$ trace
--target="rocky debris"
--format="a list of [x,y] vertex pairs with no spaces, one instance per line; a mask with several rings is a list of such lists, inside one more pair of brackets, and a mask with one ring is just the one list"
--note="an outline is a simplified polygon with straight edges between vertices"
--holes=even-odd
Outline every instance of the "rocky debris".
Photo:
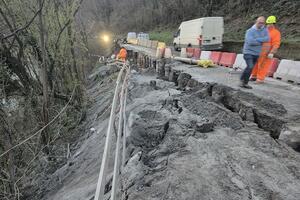
[[200,132],[201,133],[205,133],[213,131],[214,124],[212,123],[214,122],[207,121],[205,122],[198,122],[197,121],[195,130]]
[[158,89],[156,85],[156,81],[152,80],[150,82],[150,86],[155,89]]
[[90,80],[97,80],[98,78],[102,79],[109,76],[114,73],[119,71],[121,69],[116,65],[112,65],[108,66],[103,66],[99,68],[96,69],[89,77]]
[[181,72],[180,70],[176,70],[172,67],[177,65],[179,63],[176,62],[165,65],[166,70],[160,69],[164,71],[169,73],[164,73],[164,77],[159,76],[165,80],[173,81],[177,85],[180,90],[190,90],[199,91],[197,94],[204,99],[214,102],[219,104],[227,110],[237,113],[242,119],[242,120],[249,121],[256,123],[261,128],[269,132],[273,138],[278,139],[280,134],[281,130],[286,122],[283,116],[287,114],[286,109],[282,105],[270,100],[263,99],[256,96],[250,93],[244,92],[221,84],[201,82],[194,80],[190,74]]
[[[246,101],[250,96],[246,93],[216,84],[200,83],[198,88],[183,92],[166,95],[166,88],[161,86],[159,91],[153,89],[149,90],[147,85],[138,85],[136,89],[132,88],[136,99],[131,100],[128,129],[130,134],[129,139],[129,149],[141,152],[141,160],[134,159],[135,165],[125,165],[122,183],[127,200],[137,199],[141,200],[158,199],[186,200],[205,199],[259,199],[298,200],[300,193],[300,155],[291,149],[283,143],[275,141],[266,131],[270,131],[280,118],[276,115],[283,114],[287,111],[281,106],[271,101],[260,99],[256,102]],[[137,92],[142,91],[144,86],[147,94]],[[186,84],[185,76],[182,76],[184,81],[177,81]],[[141,101],[142,95],[146,100]]]
[[236,112],[245,120],[250,121],[257,123],[259,127],[271,133],[272,137],[278,138],[282,128],[285,121],[283,117],[287,112],[285,108],[282,105],[270,100],[266,100],[261,98],[256,97],[255,95],[238,90],[233,89],[227,86],[215,84],[212,88],[212,97],[218,102],[222,104],[231,111]]
[[179,75],[177,80],[178,84],[178,87],[182,90],[186,87],[188,83],[192,76],[190,74],[186,73],[180,73],[180,75]]
[[138,152],[132,156],[126,164],[126,169],[125,167],[122,171],[122,174],[124,174],[122,178],[123,184],[121,185],[123,185],[122,189],[125,191],[132,186],[144,176],[143,166],[141,162],[140,161],[142,153],[140,150],[139,152]]
[[281,132],[279,139],[287,144],[297,151],[300,152],[300,116],[298,116],[298,118],[293,122],[292,122],[285,124]]
[[[173,63],[162,65],[156,63],[160,71],[160,79],[156,79],[154,74],[151,74],[151,67],[142,70],[147,74],[134,73],[131,77],[129,86],[128,103],[126,108],[128,137],[127,144],[127,160],[125,166],[122,170],[120,183],[122,196],[127,200],[172,200],[185,200],[253,199],[298,200],[300,195],[300,157],[298,153],[281,141],[274,140],[271,136],[278,135],[285,130],[287,124],[283,119],[286,112],[283,106],[272,101],[259,98],[251,94],[222,85],[214,83],[199,82],[188,75],[181,75],[181,71],[172,69]],[[62,199],[67,200],[92,199],[100,167],[101,150],[104,144],[107,121],[100,117],[109,104],[113,88],[112,83],[106,87],[101,82],[97,82],[88,90],[94,99],[91,103],[90,112],[98,111],[90,119],[89,128],[94,126],[97,131],[91,133],[82,146],[80,154],[74,155],[71,166],[66,166],[59,174],[63,174],[58,186],[53,183],[51,193],[44,199]],[[105,199],[109,199],[111,183],[110,176],[107,181]],[[112,162],[108,168],[112,170]],[[164,66],[171,66],[167,70]]]
[[164,59],[157,61],[156,65],[157,63],[157,73],[159,78],[164,78],[165,76],[165,69],[164,65],[165,67],[165,63]]
[[[162,113],[151,110],[140,111],[137,116],[136,114],[134,121],[131,125],[130,140],[133,145],[138,146],[139,146],[145,149],[148,148],[152,148],[158,145],[163,139],[165,135],[168,128],[168,118]],[[150,118],[153,120],[149,121],[149,119]],[[130,118],[134,118],[131,115]]]

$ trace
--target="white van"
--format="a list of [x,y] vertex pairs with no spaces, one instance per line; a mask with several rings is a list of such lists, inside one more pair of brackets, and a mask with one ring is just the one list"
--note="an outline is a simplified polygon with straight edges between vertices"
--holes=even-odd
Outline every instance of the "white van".
[[176,50],[182,47],[197,47],[203,50],[212,50],[221,49],[223,46],[222,42],[223,38],[224,30],[224,24],[223,17],[207,17],[203,18],[200,18],[188,21],[182,22],[176,34],[174,34],[174,39],[173,44]]
[[137,34],[134,32],[130,32],[127,34],[127,38],[126,39],[128,44],[137,44]]

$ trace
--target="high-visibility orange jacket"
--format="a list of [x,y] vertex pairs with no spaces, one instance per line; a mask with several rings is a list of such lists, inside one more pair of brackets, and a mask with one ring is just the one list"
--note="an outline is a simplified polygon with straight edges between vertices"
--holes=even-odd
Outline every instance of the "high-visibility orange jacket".
[[121,49],[117,57],[117,59],[124,60],[126,60],[127,54],[127,52],[125,48],[121,48]]
[[267,57],[269,53],[276,53],[279,47],[280,47],[281,39],[281,35],[279,30],[274,27],[268,27],[268,29],[270,40],[267,42],[263,43],[261,53],[257,63],[252,71],[252,75],[250,75],[254,78],[256,78],[260,81],[264,81],[264,80],[268,73],[270,65],[271,65],[271,59]]

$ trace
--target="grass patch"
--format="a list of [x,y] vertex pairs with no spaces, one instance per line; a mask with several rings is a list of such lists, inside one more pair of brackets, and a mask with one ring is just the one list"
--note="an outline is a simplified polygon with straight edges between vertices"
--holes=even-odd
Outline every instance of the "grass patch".
[[151,40],[157,40],[163,42],[164,42],[168,45],[171,45],[173,42],[173,35],[175,31],[172,29],[164,29],[166,30],[160,29],[156,29],[158,30],[154,30],[149,32],[149,36]]

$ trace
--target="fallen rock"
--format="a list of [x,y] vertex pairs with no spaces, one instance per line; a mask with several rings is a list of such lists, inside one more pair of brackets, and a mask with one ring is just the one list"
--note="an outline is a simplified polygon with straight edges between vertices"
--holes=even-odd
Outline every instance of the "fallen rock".
[[207,122],[197,122],[196,127],[196,131],[198,131],[202,133],[205,133],[213,131],[214,126],[213,122],[209,121]]
[[191,78],[191,75],[187,73],[181,73],[178,77],[177,83],[178,81],[178,87],[182,90],[186,87],[189,82]]
[[286,124],[280,134],[279,139],[283,141],[290,146],[295,150],[299,152],[300,152],[300,127],[299,123],[289,123],[287,124]]

